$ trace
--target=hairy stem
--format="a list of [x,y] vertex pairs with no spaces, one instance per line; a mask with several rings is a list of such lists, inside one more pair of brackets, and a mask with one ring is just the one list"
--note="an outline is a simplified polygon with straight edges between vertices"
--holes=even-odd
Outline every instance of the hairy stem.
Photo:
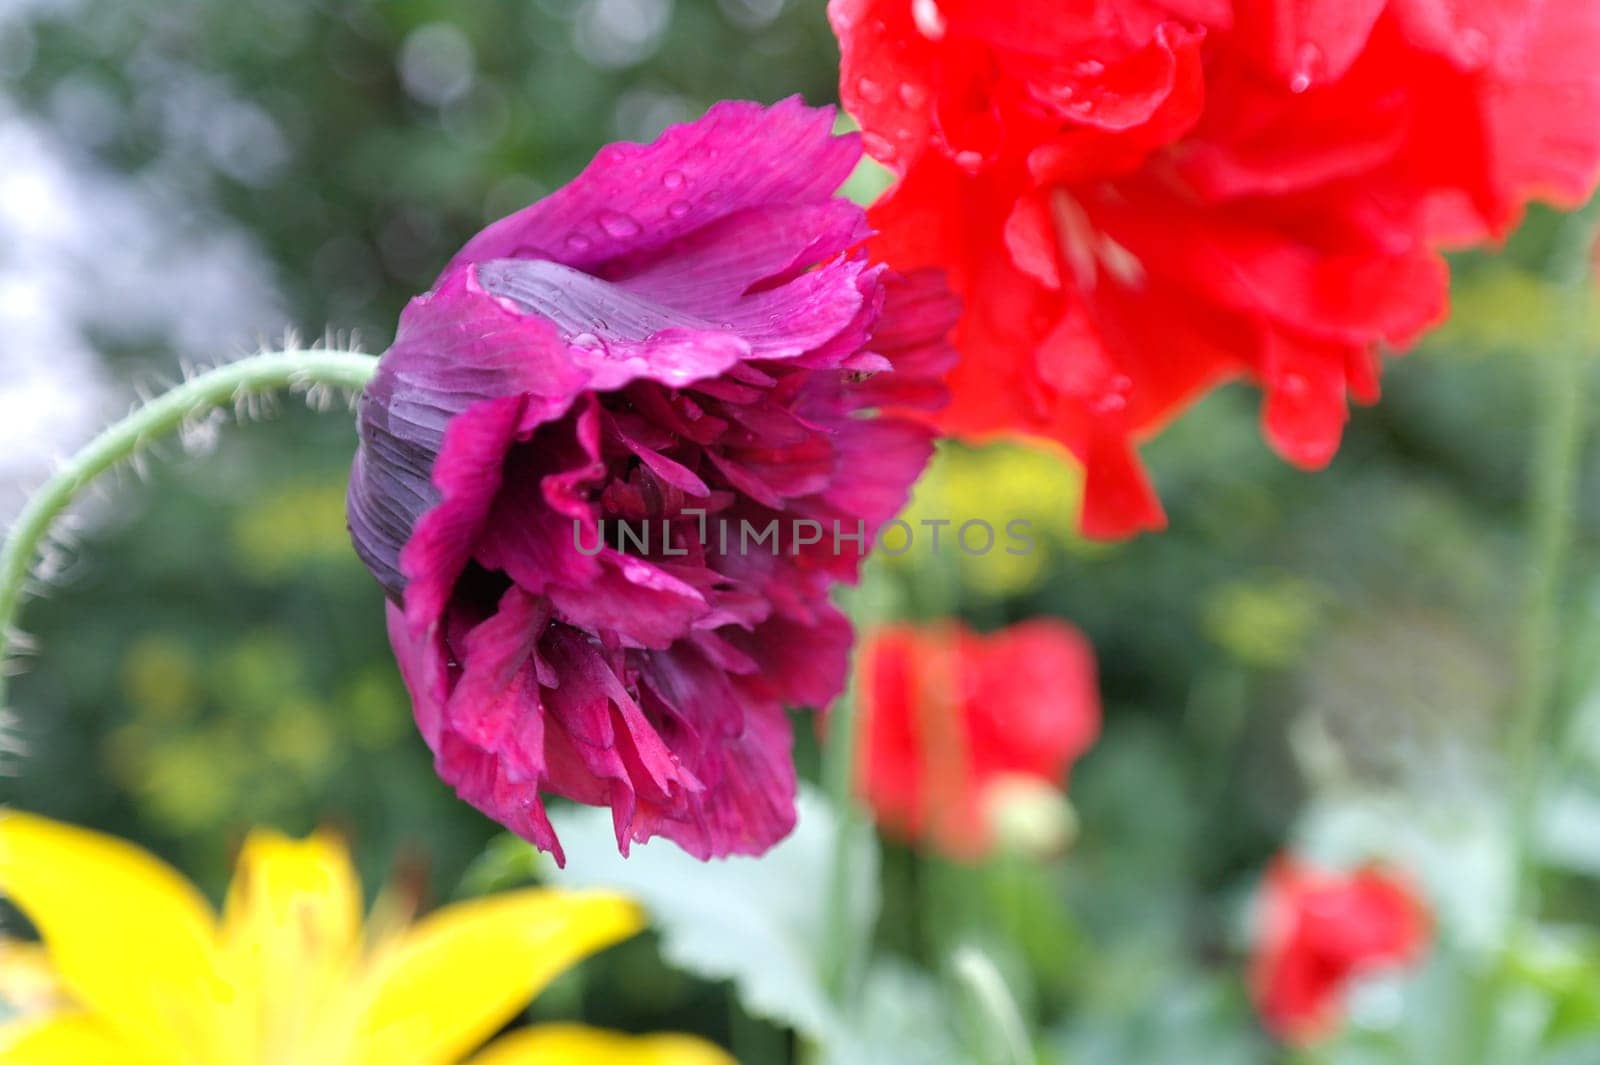
[[[287,387],[306,388],[319,385],[360,391],[370,379],[376,365],[376,356],[315,349],[272,352],[249,357],[198,375],[152,400],[98,434],[73,456],[30,497],[13,524],[0,551],[0,664],[8,659],[13,648],[17,620],[30,570],[54,521],[90,482],[153,440],[177,431],[188,419],[246,395],[276,391]],[[6,700],[6,673],[0,668],[0,707]]]

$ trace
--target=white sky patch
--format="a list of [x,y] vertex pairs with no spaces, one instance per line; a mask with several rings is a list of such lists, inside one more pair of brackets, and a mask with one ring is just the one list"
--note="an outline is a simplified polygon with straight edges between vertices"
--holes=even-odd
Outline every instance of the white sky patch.
[[19,112],[0,96],[0,306],[0,522],[13,516],[25,495],[59,460],[134,401],[131,384],[112,380],[96,348],[100,342],[146,346],[171,353],[161,361],[176,379],[183,363],[212,362],[238,354],[283,331],[286,319],[266,260],[244,233],[205,213],[157,176],[128,177],[102,167],[48,127]]

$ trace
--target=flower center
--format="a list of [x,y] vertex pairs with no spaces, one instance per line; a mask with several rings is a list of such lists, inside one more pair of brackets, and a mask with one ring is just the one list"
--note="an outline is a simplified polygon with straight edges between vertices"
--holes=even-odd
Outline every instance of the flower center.
[[1071,270],[1079,288],[1088,291],[1095,287],[1101,269],[1126,287],[1142,287],[1147,273],[1141,260],[1126,247],[1096,228],[1079,201],[1063,188],[1056,188],[1051,193],[1050,206],[1061,254]]

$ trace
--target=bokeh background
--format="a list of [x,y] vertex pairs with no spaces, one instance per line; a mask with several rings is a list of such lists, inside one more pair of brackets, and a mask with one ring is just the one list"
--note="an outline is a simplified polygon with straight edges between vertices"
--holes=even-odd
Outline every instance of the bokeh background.
[[[1044,613],[1068,618],[1091,637],[1100,656],[1105,732],[1071,777],[1079,834],[1065,855],[992,874],[946,869],[962,898],[998,892],[980,926],[1061,1062],[1276,1061],[1250,1016],[1241,973],[1248,898],[1265,863],[1286,844],[1333,861],[1388,855],[1414,872],[1451,931],[1436,954],[1502,936],[1510,885],[1502,747],[1525,569],[1525,507],[1541,371],[1554,348],[1600,340],[1600,322],[1562,316],[1541,274],[1554,219],[1536,215],[1504,251],[1459,261],[1453,322],[1388,370],[1382,405],[1357,412],[1333,468],[1312,477],[1285,468],[1260,441],[1254,392],[1222,389],[1148,448],[1171,530],[1121,545],[1091,544],[1073,535],[1077,474],[1053,456],[1015,447],[946,449],[919,492],[920,507],[1034,523],[1042,548],[1027,559],[966,559],[950,605],[980,629]],[[0,0],[0,517],[93,429],[184,370],[279,342],[287,329],[378,353],[400,308],[479,226],[566,182],[605,141],[648,138],[721,98],[834,100],[837,56],[819,0]],[[529,860],[434,779],[383,638],[381,595],[346,545],[342,487],[354,441],[350,417],[286,399],[274,408],[231,412],[154,451],[79,509],[40,577],[47,592],[24,615],[36,648],[16,686],[0,799],[144,842],[216,894],[247,826],[344,828],[370,885],[400,877],[439,901],[515,878]],[[1600,868],[1600,704],[1592,670],[1600,640],[1595,558],[1600,496],[1591,465],[1582,492],[1576,579],[1564,585],[1560,723],[1568,763],[1540,818],[1549,905],[1593,965]],[[647,938],[597,959],[535,1008],[631,1029],[688,1028],[736,1045],[749,1063],[784,1060],[789,1037],[743,1012],[726,985],[669,970]],[[908,851],[886,845],[880,942],[885,954],[927,966],[924,923],[959,918],[930,907]],[[880,559],[865,590],[876,610],[915,616],[917,573]],[[1374,1039],[1399,1040],[1402,991],[1378,985],[1357,998],[1353,1022]],[[802,721],[802,766],[814,775],[815,743]]]

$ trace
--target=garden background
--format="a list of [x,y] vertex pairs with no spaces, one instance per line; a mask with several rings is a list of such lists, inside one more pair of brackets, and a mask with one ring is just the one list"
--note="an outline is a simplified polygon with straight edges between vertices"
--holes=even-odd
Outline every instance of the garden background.
[[[1440,1048],[1463,1007],[1450,956],[1504,942],[1512,885],[1503,736],[1514,685],[1530,545],[1525,534],[1544,371],[1573,344],[1600,351],[1600,324],[1540,278],[1556,227],[1538,212],[1503,253],[1458,260],[1452,322],[1387,370],[1382,405],[1358,410],[1331,469],[1309,477],[1281,463],[1258,437],[1256,393],[1225,387],[1146,449],[1171,529],[1114,546],[1075,537],[1076,473],[1056,457],[1015,447],[946,447],[919,490],[923,508],[1033,522],[1041,548],[1026,559],[951,559],[943,605],[981,629],[1044,614],[1082,627],[1099,654],[1104,733],[1070,778],[1077,836],[1063,852],[962,869],[883,843],[880,947],[910,974],[879,1013],[912,1008],[939,962],[940,927],[970,935],[1006,975],[1053,1061],[1154,1063],[1274,1061],[1280,1052],[1255,1028],[1245,988],[1250,902],[1263,870],[1284,846],[1334,862],[1386,858],[1419,881],[1440,929],[1423,971],[1360,992],[1338,1060],[1362,1061],[1381,1044]],[[0,512],[9,517],[56,458],[187,362],[204,365],[278,342],[288,328],[374,353],[386,347],[399,309],[476,229],[570,179],[605,141],[649,138],[722,98],[834,100],[838,56],[820,4],[798,0],[458,0],[454,2],[6,0],[0,16]],[[16,686],[0,800],[142,842],[219,895],[243,831],[260,823],[299,833],[330,823],[350,837],[368,886],[399,879],[439,902],[515,881],[540,867],[434,778],[383,636],[381,593],[349,550],[343,498],[354,437],[350,418],[285,399],[273,409],[233,411],[158,449],[79,510],[24,620],[35,650]],[[1526,997],[1579,1033],[1600,1031],[1600,693],[1592,663],[1600,660],[1600,473],[1585,466],[1572,579],[1562,585],[1557,721],[1565,764],[1539,808],[1535,845],[1545,867],[1545,914],[1562,933],[1529,945]],[[534,1008],[630,1030],[690,1029],[732,1046],[751,1065],[786,1059],[789,1038],[718,981],[666,966],[650,936],[592,960]],[[927,574],[878,558],[859,599],[881,615],[925,614]],[[802,772],[816,779],[816,739],[800,721]]]

